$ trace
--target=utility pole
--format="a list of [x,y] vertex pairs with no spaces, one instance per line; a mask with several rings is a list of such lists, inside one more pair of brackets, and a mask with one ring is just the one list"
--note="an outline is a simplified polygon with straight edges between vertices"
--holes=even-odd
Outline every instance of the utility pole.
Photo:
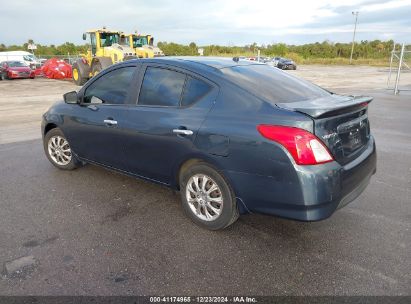
[[354,48],[355,38],[357,23],[358,17],[358,13],[359,13],[357,10],[356,12],[352,12],[352,15],[355,15],[355,25],[353,35],[352,46],[350,60],[350,65],[352,62],[352,60]]

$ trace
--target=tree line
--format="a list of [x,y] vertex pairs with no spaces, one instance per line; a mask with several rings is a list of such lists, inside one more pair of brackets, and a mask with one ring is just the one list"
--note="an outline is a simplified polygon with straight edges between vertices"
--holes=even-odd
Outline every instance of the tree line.
[[[320,42],[298,45],[289,45],[282,43],[263,45],[252,44],[243,46],[229,46],[211,45],[198,47],[195,42],[185,45],[172,42],[159,42],[158,47],[167,55],[188,56],[193,56],[198,55],[199,48],[202,48],[205,56],[256,56],[259,49],[262,56],[268,56],[272,57],[276,56],[289,57],[299,62],[303,62],[308,59],[327,59],[349,58],[351,51],[351,43],[336,43],[329,41]],[[355,44],[353,59],[387,59],[390,55],[394,42],[393,40],[384,41],[378,40],[370,41],[364,40]],[[34,53],[39,56],[65,56],[76,55],[87,52],[88,45],[76,45],[70,42],[59,45],[46,45],[36,44],[37,48]],[[0,44],[0,51],[27,50],[28,44],[34,43],[31,39],[23,45],[10,45]]]
[[[298,45],[289,45],[282,43],[263,45],[252,44],[244,46],[226,46],[212,45],[201,47],[204,51],[204,55],[213,56],[233,55],[234,56],[240,55],[249,56],[256,56],[259,49],[262,56],[285,56],[289,54],[305,59],[314,58],[349,58],[351,51],[351,43],[335,43],[328,41]],[[384,41],[378,40],[369,41],[365,40],[355,44],[353,59],[361,58],[368,59],[381,59],[389,56],[394,44],[393,40]],[[159,42],[158,45],[166,55],[196,55],[199,47],[193,42],[188,45],[184,45],[173,43],[163,42]]]

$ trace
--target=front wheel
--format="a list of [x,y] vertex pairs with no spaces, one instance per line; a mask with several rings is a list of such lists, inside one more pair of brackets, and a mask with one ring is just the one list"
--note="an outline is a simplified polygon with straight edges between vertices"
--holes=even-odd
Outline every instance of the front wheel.
[[183,209],[193,222],[202,227],[212,230],[217,230],[225,228],[234,223],[239,216],[234,193],[226,179],[215,169],[205,163],[196,163],[180,174],[180,189]]
[[102,71],[102,67],[100,62],[97,62],[93,64],[91,70],[93,77],[95,76]]
[[46,155],[50,162],[55,166],[60,169],[67,170],[72,170],[78,167],[76,160],[73,154],[70,146],[68,141],[59,128],[55,128],[46,133],[44,139],[43,144]]
[[80,69],[78,63],[74,63],[73,65],[72,72],[72,78],[74,82],[77,86],[81,86],[84,85],[87,80],[87,77],[85,77],[89,75],[84,75],[82,74]]

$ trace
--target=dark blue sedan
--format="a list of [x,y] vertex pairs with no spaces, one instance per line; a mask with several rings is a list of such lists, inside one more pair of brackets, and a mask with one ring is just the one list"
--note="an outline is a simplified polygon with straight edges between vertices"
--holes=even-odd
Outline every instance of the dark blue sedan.
[[61,169],[74,169],[86,163],[96,164],[133,176],[159,183],[180,191],[183,209],[194,222],[208,229],[222,229],[235,222],[239,214],[256,212],[305,221],[315,221],[327,218],[336,210],[354,200],[365,189],[376,170],[376,150],[368,119],[368,105],[373,98],[360,96],[343,96],[331,93],[317,86],[270,66],[253,62],[202,57],[193,57],[132,60],[111,66],[87,82],[79,92],[65,93],[63,102],[56,103],[43,115],[42,130],[45,153],[52,164]]

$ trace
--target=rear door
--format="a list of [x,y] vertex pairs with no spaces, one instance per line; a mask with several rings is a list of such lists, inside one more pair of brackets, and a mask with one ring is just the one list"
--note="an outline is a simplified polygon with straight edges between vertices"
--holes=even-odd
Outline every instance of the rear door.
[[145,64],[142,68],[140,75],[140,83],[137,106],[132,108],[129,113],[128,128],[134,130],[129,135],[129,139],[125,145],[125,151],[128,164],[128,171],[164,183],[168,184],[174,167],[187,155],[194,152],[193,143],[200,127],[216,98],[219,90],[216,84],[200,76],[185,70],[165,65]]

